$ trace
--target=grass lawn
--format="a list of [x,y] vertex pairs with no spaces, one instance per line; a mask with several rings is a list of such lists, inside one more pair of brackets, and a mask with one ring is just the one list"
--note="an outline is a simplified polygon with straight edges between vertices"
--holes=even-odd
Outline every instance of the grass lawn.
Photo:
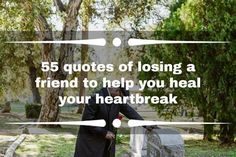
[[199,140],[187,140],[189,141],[185,141],[185,156],[188,157],[236,157],[236,144],[235,144],[231,147],[224,147],[220,146],[218,142],[210,142]]
[[[72,157],[74,152],[76,137],[79,127],[75,126],[62,126],[62,128],[47,128],[48,131],[52,132],[52,134],[27,135],[26,139],[19,147],[16,152],[16,157],[34,156],[35,157],[46,157],[50,156],[55,157]],[[236,157],[236,144],[231,147],[227,148],[219,146],[219,142],[207,142],[200,140],[186,140],[185,143],[185,156],[188,157]],[[129,140],[130,128],[124,127],[119,129],[119,133],[120,133],[117,137],[116,157],[119,157],[129,151]],[[14,135],[20,133],[13,131],[20,127],[20,125],[7,125],[4,123],[11,122],[18,122],[19,120],[12,117],[0,117],[0,132],[3,134]],[[76,121],[81,119],[81,115],[76,114],[71,112],[76,109],[74,107],[65,107],[61,109],[60,120],[63,121]],[[24,116],[25,109],[24,108],[24,104],[16,103],[11,103],[12,112],[17,113],[20,115]],[[156,119],[156,114],[148,115],[151,113],[144,113],[147,119]],[[5,144],[0,142],[0,153],[2,147],[2,152]],[[125,117],[122,122],[126,126],[127,120]],[[199,128],[196,128],[200,134],[201,129],[203,128],[199,126]],[[183,121],[182,119],[179,121]],[[183,130],[184,128],[180,128]]]
[[[20,146],[16,151],[16,157],[24,157],[25,155],[37,157],[49,157],[47,156],[56,157],[72,157],[74,153],[75,144],[76,140],[76,137],[72,135],[68,135],[60,134],[58,135],[27,135],[26,139]],[[128,144],[126,143],[121,143],[117,145],[116,157],[117,156],[118,157],[128,151]]]
[[[26,139],[20,146],[17,150],[16,153],[16,157],[24,157],[26,154],[30,156],[41,157],[46,157],[50,156],[55,157],[71,157],[73,156],[76,138],[76,136],[72,135],[58,134],[56,135],[28,135]],[[226,148],[219,146],[219,143],[215,142],[207,142],[200,140],[187,140],[189,141],[185,141],[185,156],[188,157],[235,157],[236,155],[236,145],[231,146],[233,147]],[[119,141],[119,144],[117,144],[116,149],[116,157],[120,157],[121,155],[129,151],[129,145],[128,143],[129,139],[127,135],[123,135],[123,136],[125,140]]]
[[26,155],[30,156],[41,157],[49,157],[47,156],[56,157],[72,157],[74,152],[74,146],[76,138],[72,135],[28,135],[26,139],[20,146],[16,151],[16,157],[22,157]]

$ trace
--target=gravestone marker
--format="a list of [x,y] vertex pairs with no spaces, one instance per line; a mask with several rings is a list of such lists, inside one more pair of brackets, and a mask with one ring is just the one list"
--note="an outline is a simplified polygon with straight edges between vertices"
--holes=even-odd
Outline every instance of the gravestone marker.
[[[159,129],[155,129],[151,132],[144,131],[143,137],[140,137],[140,134],[135,134],[131,134],[131,139],[130,143],[131,149],[131,156],[134,157],[184,157],[184,142],[180,134],[175,130],[171,128],[161,128]],[[132,128],[131,133],[139,132],[140,133],[140,128]],[[137,141],[139,141],[139,144],[142,143],[142,147],[139,146],[141,145],[136,144]],[[135,138],[139,138],[136,141]]]
[[2,107],[1,113],[10,113],[11,109],[11,107],[10,102],[6,102]]

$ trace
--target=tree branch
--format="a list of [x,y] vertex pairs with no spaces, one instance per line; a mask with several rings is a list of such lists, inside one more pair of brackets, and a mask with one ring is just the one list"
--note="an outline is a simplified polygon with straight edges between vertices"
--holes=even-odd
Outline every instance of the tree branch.
[[[76,34],[78,23],[78,15],[82,0],[70,0],[68,6],[67,11],[67,15],[66,20],[64,24],[62,35],[62,39],[65,40],[73,40],[76,38]],[[58,75],[62,75],[59,77],[63,77],[63,79],[65,79],[67,75],[62,69],[63,69],[64,64],[72,63],[75,49],[75,47],[74,45],[66,44],[62,44],[60,48],[60,51],[59,62],[61,73]]]
[[70,0],[69,4],[68,5],[67,11],[67,15],[64,27],[64,31],[72,31],[72,30],[76,31],[78,23],[78,22],[77,18],[80,7],[83,0]]
[[[52,30],[47,21],[45,17],[40,13],[38,18],[39,24],[40,33],[42,40],[51,40],[52,42],[53,38]],[[53,46],[53,44],[44,44],[43,47],[43,60],[46,61],[51,62],[55,60],[55,54]]]
[[65,6],[64,5],[61,0],[54,0],[54,4],[60,12],[65,12],[66,10]]

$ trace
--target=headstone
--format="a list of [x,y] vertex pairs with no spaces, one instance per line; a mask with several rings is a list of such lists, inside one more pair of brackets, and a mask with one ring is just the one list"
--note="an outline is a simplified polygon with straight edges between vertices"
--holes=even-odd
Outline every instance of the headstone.
[[29,134],[29,131],[27,127],[24,127],[22,131],[22,134]]
[[[161,128],[159,129],[155,129],[150,132],[146,131],[144,131],[143,138],[140,138],[140,134],[131,134],[131,139],[130,143],[131,149],[131,156],[134,157],[184,157],[184,142],[180,134],[175,130],[171,128]],[[139,144],[135,144],[135,138],[139,139],[143,139],[145,141],[139,141],[138,140]],[[131,132],[135,133],[135,131],[133,131],[141,128],[132,128]],[[143,143],[142,147],[139,146],[140,143]],[[141,149],[142,151],[139,150]]]
[[6,102],[4,106],[2,108],[1,113],[10,113],[11,109],[10,102]]
[[134,157],[141,157],[143,156],[142,153],[146,154],[146,152],[144,152],[144,144],[145,146],[144,142],[146,141],[145,138],[145,131],[143,127],[134,127],[136,128],[131,128],[130,140],[131,156]]

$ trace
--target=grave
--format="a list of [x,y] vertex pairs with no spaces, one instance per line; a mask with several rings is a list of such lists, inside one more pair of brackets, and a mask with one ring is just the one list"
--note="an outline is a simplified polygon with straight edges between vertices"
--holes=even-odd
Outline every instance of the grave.
[[184,157],[184,143],[183,139],[179,133],[179,132],[172,128],[165,128],[155,129],[150,132],[144,130],[144,129],[140,127],[136,127],[131,129],[131,136],[130,140],[131,152],[131,156],[134,157]]

